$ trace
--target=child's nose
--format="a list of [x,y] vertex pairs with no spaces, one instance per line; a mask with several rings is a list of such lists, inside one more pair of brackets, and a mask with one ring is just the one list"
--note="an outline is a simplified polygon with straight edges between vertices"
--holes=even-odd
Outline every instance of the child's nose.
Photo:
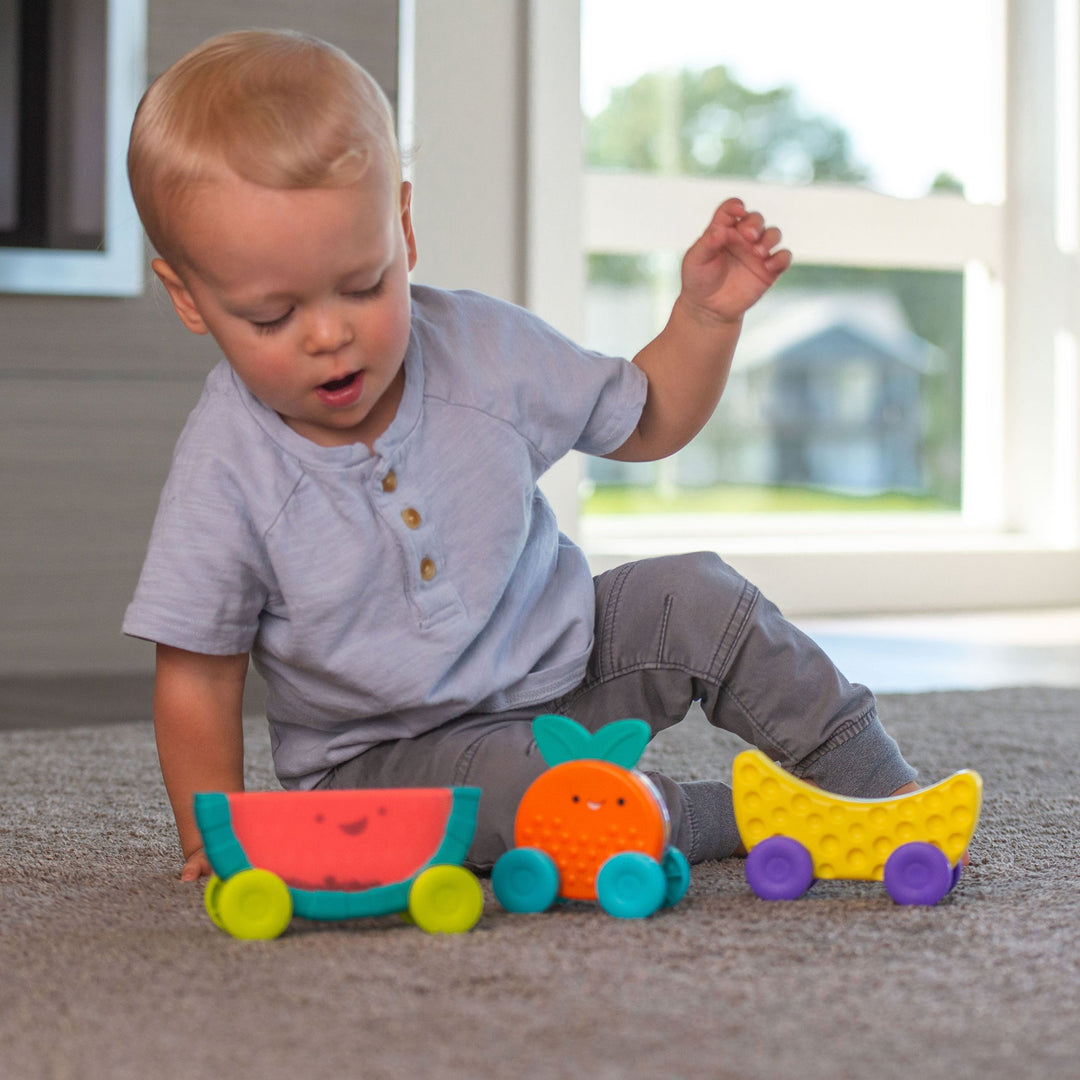
[[330,352],[336,352],[352,342],[354,336],[352,326],[346,315],[335,306],[317,309],[311,313],[306,329],[306,347],[308,352],[313,355]]

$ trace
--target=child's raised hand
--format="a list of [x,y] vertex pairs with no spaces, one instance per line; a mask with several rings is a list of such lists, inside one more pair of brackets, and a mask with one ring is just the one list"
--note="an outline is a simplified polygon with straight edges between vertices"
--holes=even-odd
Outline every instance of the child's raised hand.
[[730,198],[717,209],[707,229],[686,253],[682,265],[682,300],[698,314],[728,322],[736,322],[767,290],[791,263],[791,253],[784,249],[774,250],[782,237],[778,228],[766,226],[761,213],[747,211],[742,199]]

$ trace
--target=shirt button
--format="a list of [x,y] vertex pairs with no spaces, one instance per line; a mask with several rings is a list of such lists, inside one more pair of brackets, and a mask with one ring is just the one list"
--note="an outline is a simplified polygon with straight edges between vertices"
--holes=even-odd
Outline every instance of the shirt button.
[[401,516],[407,527],[411,529],[417,529],[421,523],[421,514],[415,509],[410,507],[402,511]]
[[391,493],[395,491],[397,486],[397,480],[395,472],[391,469],[386,474],[382,480],[382,488],[384,492]]
[[433,560],[426,556],[420,563],[420,573],[423,580],[428,581],[432,580],[436,573],[436,566]]

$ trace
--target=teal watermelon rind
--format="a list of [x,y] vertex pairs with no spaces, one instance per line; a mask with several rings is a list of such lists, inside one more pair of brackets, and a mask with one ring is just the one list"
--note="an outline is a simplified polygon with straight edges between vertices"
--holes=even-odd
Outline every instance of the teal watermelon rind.
[[194,811],[207,857],[215,873],[223,880],[245,870],[253,868],[233,830],[227,794],[219,792],[196,793],[194,800]]
[[[433,856],[404,880],[362,891],[290,889],[295,915],[313,920],[328,921],[378,916],[407,910],[410,887],[416,877],[430,866],[448,864],[461,865],[474,836],[480,793],[480,788],[451,788],[451,806],[442,841]],[[215,792],[195,795],[195,815],[202,835],[207,856],[216,874],[223,879],[252,867],[232,827],[227,794]]]

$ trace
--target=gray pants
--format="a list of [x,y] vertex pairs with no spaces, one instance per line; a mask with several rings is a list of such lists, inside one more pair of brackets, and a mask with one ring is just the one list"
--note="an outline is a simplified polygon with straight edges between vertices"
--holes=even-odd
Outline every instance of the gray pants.
[[[514,815],[523,792],[546,767],[531,735],[531,719],[540,713],[561,713],[594,730],[615,719],[644,718],[655,734],[683,720],[694,701],[699,701],[709,721],[760,748],[793,772],[839,794],[884,798],[916,775],[877,720],[874,696],[864,687],[847,681],[814,642],[787,621],[750,583],[712,553],[645,559],[597,576],[595,642],[585,677],[574,690],[554,701],[511,712],[463,715],[422,736],[381,744],[338,766],[320,787],[476,786],[482,788],[476,836],[468,857],[471,866],[486,870],[513,842]],[[730,855],[738,842],[729,790],[721,780],[678,783],[662,774],[649,773],[667,801],[674,843],[693,862]]]

